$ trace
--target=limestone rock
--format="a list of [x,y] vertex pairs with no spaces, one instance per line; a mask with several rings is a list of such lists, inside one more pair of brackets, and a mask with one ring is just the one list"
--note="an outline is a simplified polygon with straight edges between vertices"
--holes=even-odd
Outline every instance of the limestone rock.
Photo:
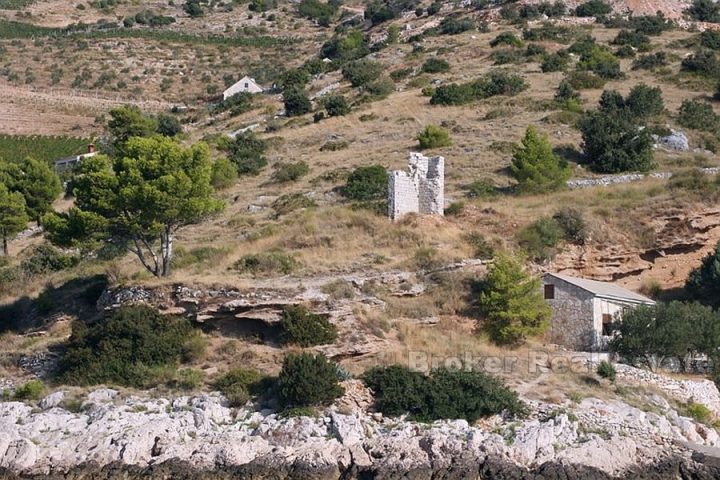
[[38,404],[41,409],[45,410],[59,406],[65,398],[65,391],[58,391],[46,396],[40,400],[39,404]]

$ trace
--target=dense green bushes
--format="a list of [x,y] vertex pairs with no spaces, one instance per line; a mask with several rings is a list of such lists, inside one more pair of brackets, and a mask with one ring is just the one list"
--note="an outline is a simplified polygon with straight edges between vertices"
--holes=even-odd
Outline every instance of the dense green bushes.
[[685,289],[690,297],[698,301],[716,308],[720,307],[720,243],[718,243],[713,251],[711,252],[702,259],[701,265],[691,271],[685,285]]
[[498,379],[480,372],[444,369],[435,370],[428,376],[400,365],[392,365],[387,367],[374,367],[364,373],[363,380],[374,393],[376,409],[386,415],[397,416],[408,413],[412,419],[423,421],[432,421],[440,419],[464,419],[471,423],[480,418],[501,413],[505,411],[512,415],[522,415],[526,413],[526,407],[518,398],[517,394],[508,388]]
[[424,130],[419,133],[416,138],[418,139],[420,149],[428,149],[446,147],[452,144],[448,131],[441,127],[434,125],[427,125]]
[[575,12],[576,16],[581,17],[587,17],[607,15],[612,12],[612,7],[608,4],[601,0],[590,0],[576,7]]
[[59,377],[61,381],[71,384],[86,385],[105,383],[136,387],[148,387],[156,384],[163,368],[174,367],[193,351],[189,348],[197,334],[186,319],[160,315],[156,310],[146,306],[125,306],[115,311],[109,318],[90,325],[78,321],[73,324],[73,330],[65,352],[59,361]]
[[621,321],[611,324],[615,334],[609,344],[610,350],[617,353],[626,361],[647,363],[654,370],[663,357],[673,357],[682,363],[688,354],[704,354],[715,361],[718,357],[718,348],[720,348],[720,318],[717,312],[708,307],[695,303],[670,302],[649,306],[640,306],[625,312]]
[[439,58],[433,57],[426,60],[423,64],[421,70],[425,73],[442,73],[446,72],[450,70],[450,66],[448,62]]
[[700,75],[717,78],[720,74],[720,62],[717,56],[714,52],[707,50],[699,50],[683,59],[681,63],[681,70],[688,71]]
[[320,354],[300,353],[302,354],[290,354],[286,356],[277,382],[277,389],[279,402],[285,408],[327,405],[344,393],[344,389],[339,385],[337,369],[336,365]]
[[262,169],[267,165],[267,160],[263,155],[268,147],[266,142],[258,137],[251,131],[239,133],[233,141],[228,146],[229,159],[237,166],[237,170],[240,175],[258,175]]
[[541,262],[552,259],[555,255],[556,251],[556,247],[563,235],[562,229],[557,221],[549,217],[542,217],[518,232],[517,239],[519,244],[532,260],[537,262]]
[[604,360],[597,365],[596,369],[596,373],[602,378],[608,379],[609,381],[614,382],[616,378],[616,370],[614,366],[610,363]]
[[364,201],[371,200],[378,200],[386,198],[388,190],[388,175],[386,169],[379,165],[372,165],[374,166],[358,167],[349,175],[346,185],[343,189],[343,195],[352,200]]
[[243,368],[233,368],[225,373],[214,383],[214,387],[224,394],[232,407],[240,407],[244,405],[254,396],[263,394],[269,386],[271,379],[254,370]]
[[703,22],[720,23],[720,5],[712,0],[693,0],[692,5],[685,11],[692,19]]
[[244,255],[232,265],[232,269],[242,273],[249,273],[253,275],[268,275],[280,273],[285,274],[289,274],[298,268],[300,264],[294,257],[279,250],[273,250],[261,253]]
[[482,99],[498,95],[506,95],[510,96],[515,95],[526,89],[527,85],[522,77],[502,72],[491,72],[490,74],[468,83],[464,84],[457,84],[441,85],[436,89],[431,98],[430,103],[434,105],[461,105]]
[[312,104],[307,94],[303,89],[297,88],[291,89],[283,92],[283,99],[286,116],[291,117],[304,115],[312,110]]
[[683,101],[679,110],[678,121],[681,125],[685,127],[703,131],[708,131],[716,133],[720,130],[720,115],[716,114],[711,104],[695,100],[688,100]]
[[284,309],[281,324],[281,342],[288,344],[294,344],[303,347],[308,347],[316,345],[321,345],[333,343],[337,338],[337,328],[324,316],[312,313],[302,306],[289,306]]
[[380,78],[384,71],[383,65],[374,61],[366,59],[362,59],[347,64],[343,67],[342,72],[343,77],[349,81],[353,87],[364,87]]

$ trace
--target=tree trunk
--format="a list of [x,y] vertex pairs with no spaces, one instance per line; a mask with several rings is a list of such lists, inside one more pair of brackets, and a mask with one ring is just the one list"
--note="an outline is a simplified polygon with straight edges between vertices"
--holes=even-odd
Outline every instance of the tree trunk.
[[170,275],[171,271],[171,263],[173,251],[173,246],[174,236],[172,232],[170,227],[167,227],[165,231],[161,236],[161,240],[162,270],[161,276],[166,277]]
[[3,256],[9,256],[9,251],[7,237],[3,231],[2,238],[2,250]]

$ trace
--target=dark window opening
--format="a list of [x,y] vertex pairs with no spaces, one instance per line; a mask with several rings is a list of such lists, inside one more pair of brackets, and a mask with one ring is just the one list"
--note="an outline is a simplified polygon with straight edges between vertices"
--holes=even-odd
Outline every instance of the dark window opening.
[[546,284],[544,287],[544,298],[547,299],[554,299],[555,297],[555,286],[551,284]]
[[606,336],[610,336],[612,333],[611,327],[612,321],[613,319],[611,314],[602,314],[602,335]]

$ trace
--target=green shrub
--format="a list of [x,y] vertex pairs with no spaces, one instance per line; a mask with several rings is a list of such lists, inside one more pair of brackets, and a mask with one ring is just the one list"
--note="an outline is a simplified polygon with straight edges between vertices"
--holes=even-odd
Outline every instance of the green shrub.
[[716,53],[708,50],[700,50],[684,58],[681,63],[681,70],[691,72],[700,75],[717,78],[720,74],[720,61],[719,61]]
[[48,244],[44,243],[33,248],[28,256],[20,262],[20,270],[27,276],[33,276],[46,274],[71,268],[77,265],[80,259],[76,256],[67,255]]
[[349,81],[353,87],[363,87],[374,81],[378,80],[384,72],[384,66],[377,62],[366,59],[362,59],[347,64],[343,67],[342,72],[343,77]]
[[233,368],[224,374],[212,385],[228,399],[231,407],[243,407],[253,396],[262,395],[268,387],[269,379],[260,373],[254,370],[242,368]]
[[500,45],[506,45],[516,47],[522,47],[523,43],[521,39],[517,37],[514,33],[510,32],[502,32],[490,41],[490,46],[494,48]]
[[699,42],[701,46],[712,50],[720,50],[720,30],[707,29],[701,33],[699,38]]
[[524,415],[527,411],[525,406],[518,398],[517,394],[508,388],[498,379],[480,372],[447,369],[443,368],[435,370],[427,376],[400,365],[393,365],[386,367],[374,367],[363,374],[363,381],[373,391],[375,409],[386,415],[396,416],[408,413],[412,419],[429,422],[440,419],[464,419],[471,423],[481,418],[505,412],[514,415]]
[[187,391],[197,390],[203,383],[205,376],[203,371],[192,369],[182,369],[177,371],[172,383],[173,386],[181,390],[189,390]]
[[616,370],[614,366],[610,363],[604,360],[597,365],[596,369],[596,373],[602,378],[608,379],[610,382],[614,382],[616,378]]
[[714,249],[703,258],[699,266],[693,269],[688,276],[685,285],[685,290],[690,297],[698,301],[716,308],[720,306],[720,267],[720,241]]
[[235,184],[238,177],[238,170],[236,165],[225,157],[220,157],[213,163],[212,172],[212,179],[211,181],[214,188],[219,189],[225,189]]
[[229,159],[237,166],[237,170],[240,175],[258,175],[261,170],[267,165],[267,160],[263,155],[268,148],[267,144],[264,140],[260,139],[251,131],[247,131],[237,135],[235,139],[228,145]]
[[660,114],[664,111],[664,104],[662,96],[662,90],[658,87],[651,87],[643,83],[633,87],[625,100],[625,106],[633,117],[641,119]]
[[713,416],[711,410],[703,404],[691,402],[687,406],[685,410],[688,416],[699,422],[703,423],[707,423]]
[[493,52],[491,56],[494,62],[494,65],[501,65],[517,63],[524,63],[527,59],[523,52],[519,50],[515,49],[501,49]]
[[441,22],[439,26],[439,30],[441,34],[456,35],[467,31],[476,29],[476,25],[474,21],[468,18],[459,19],[452,17],[446,17]]
[[350,144],[347,140],[343,139],[336,140],[329,140],[322,145],[319,150],[322,152],[327,151],[337,151],[342,150],[348,148]]
[[277,215],[284,215],[299,209],[303,209],[316,207],[317,203],[313,199],[302,193],[297,192],[283,195],[274,200],[271,206]]
[[464,210],[465,206],[465,202],[461,201],[454,201],[444,209],[444,216],[456,216],[461,214]]
[[450,138],[449,133],[446,129],[435,125],[427,125],[423,131],[418,134],[417,139],[419,143],[419,147],[422,149],[428,149],[446,147],[452,145],[452,142]]
[[281,341],[286,344],[292,344],[306,347],[329,344],[333,343],[337,338],[337,328],[324,316],[318,315],[311,312],[302,306],[286,306],[283,312],[281,324]]
[[108,319],[89,325],[76,321],[73,325],[72,334],[67,344],[66,350],[59,362],[60,380],[69,384],[88,385],[104,383],[141,387],[153,383],[161,368],[174,366],[182,359],[187,342],[194,337],[193,329],[187,319],[161,315],[155,310],[147,306],[126,306],[118,309]]
[[622,45],[631,46],[640,51],[647,51],[650,47],[650,39],[648,36],[636,31],[625,30],[621,30],[611,43],[617,45]]
[[653,70],[659,67],[668,65],[667,56],[665,52],[660,51],[653,54],[642,55],[632,63],[632,70],[646,69],[644,70]]
[[38,400],[43,397],[46,390],[45,386],[43,382],[39,380],[30,380],[15,390],[14,398],[18,400]]
[[309,173],[309,167],[307,163],[302,160],[294,163],[278,164],[275,171],[272,176],[273,181],[280,183],[293,182],[298,180]]
[[442,85],[437,88],[431,99],[430,103],[434,105],[462,105],[474,101],[487,98],[498,95],[506,95],[510,96],[515,95],[526,89],[527,85],[523,78],[517,75],[510,74],[503,72],[496,71],[468,83],[460,85],[456,84]]
[[679,110],[678,121],[682,126],[698,130],[717,132],[720,127],[720,115],[716,114],[711,104],[699,101],[687,99],[683,101]]
[[463,237],[466,242],[473,248],[473,257],[479,259],[487,260],[492,259],[495,253],[494,248],[490,242],[488,242],[482,234],[478,232],[471,232]]
[[603,87],[606,81],[600,76],[584,71],[575,71],[568,74],[567,80],[572,87],[579,90],[584,89],[598,89]]
[[563,236],[563,232],[558,222],[549,217],[542,217],[520,231],[517,236],[519,244],[530,257],[532,259],[536,261],[545,261],[551,259],[555,256],[557,246],[559,241]]
[[590,0],[576,7],[575,12],[576,16],[581,17],[586,17],[599,16],[606,15],[612,12],[612,7],[608,4],[601,0]]
[[386,97],[395,91],[395,86],[393,82],[387,77],[382,77],[369,83],[365,86],[365,90],[368,95],[370,100],[377,100],[382,99]]
[[559,71],[563,71],[566,69],[569,62],[569,56],[565,53],[554,53],[544,55],[540,67],[542,72],[546,73],[551,72]]
[[182,247],[177,247],[174,252],[172,259],[172,264],[173,268],[185,268],[194,265],[211,265],[219,263],[227,254],[227,249],[208,246],[204,247],[198,247],[187,250]]
[[720,5],[712,0],[693,0],[692,4],[685,12],[694,20],[703,22],[720,23]]
[[442,73],[450,71],[450,66],[448,62],[442,59],[433,57],[426,60],[423,64],[421,70],[425,73]]
[[498,195],[498,190],[496,186],[489,180],[481,179],[482,180],[477,180],[463,187],[466,191],[466,195],[471,198],[490,198]]
[[354,170],[349,176],[346,184],[343,190],[343,195],[349,199],[362,201],[386,199],[388,190],[388,175],[386,169],[378,164],[373,166],[359,167]]
[[589,235],[587,225],[581,212],[573,207],[564,207],[554,214],[552,218],[559,225],[563,232],[563,237],[567,240],[578,245],[583,245],[586,241]]
[[350,113],[351,109],[345,97],[341,95],[330,95],[324,100],[323,105],[329,116],[342,116],[346,115]]
[[622,77],[623,75],[620,69],[620,65],[619,61],[608,48],[596,45],[589,51],[582,54],[576,68],[580,70],[589,70],[601,77],[605,79],[617,79]]
[[291,354],[286,356],[278,380],[278,395],[280,404],[285,408],[295,407],[327,405],[344,393],[344,389],[339,384],[335,364],[321,354],[315,355],[307,353]]
[[278,273],[287,274],[291,273],[299,267],[299,263],[293,256],[278,250],[263,253],[251,254],[247,254],[243,256],[233,264],[232,268],[241,273],[249,273],[253,275],[269,275]]
[[312,104],[306,92],[302,89],[298,88],[294,88],[283,92],[283,99],[286,116],[291,117],[304,115],[312,110]]
[[540,27],[523,30],[523,39],[529,41],[555,41],[559,43],[569,43],[574,36],[573,30],[566,26],[557,25],[547,22]]

